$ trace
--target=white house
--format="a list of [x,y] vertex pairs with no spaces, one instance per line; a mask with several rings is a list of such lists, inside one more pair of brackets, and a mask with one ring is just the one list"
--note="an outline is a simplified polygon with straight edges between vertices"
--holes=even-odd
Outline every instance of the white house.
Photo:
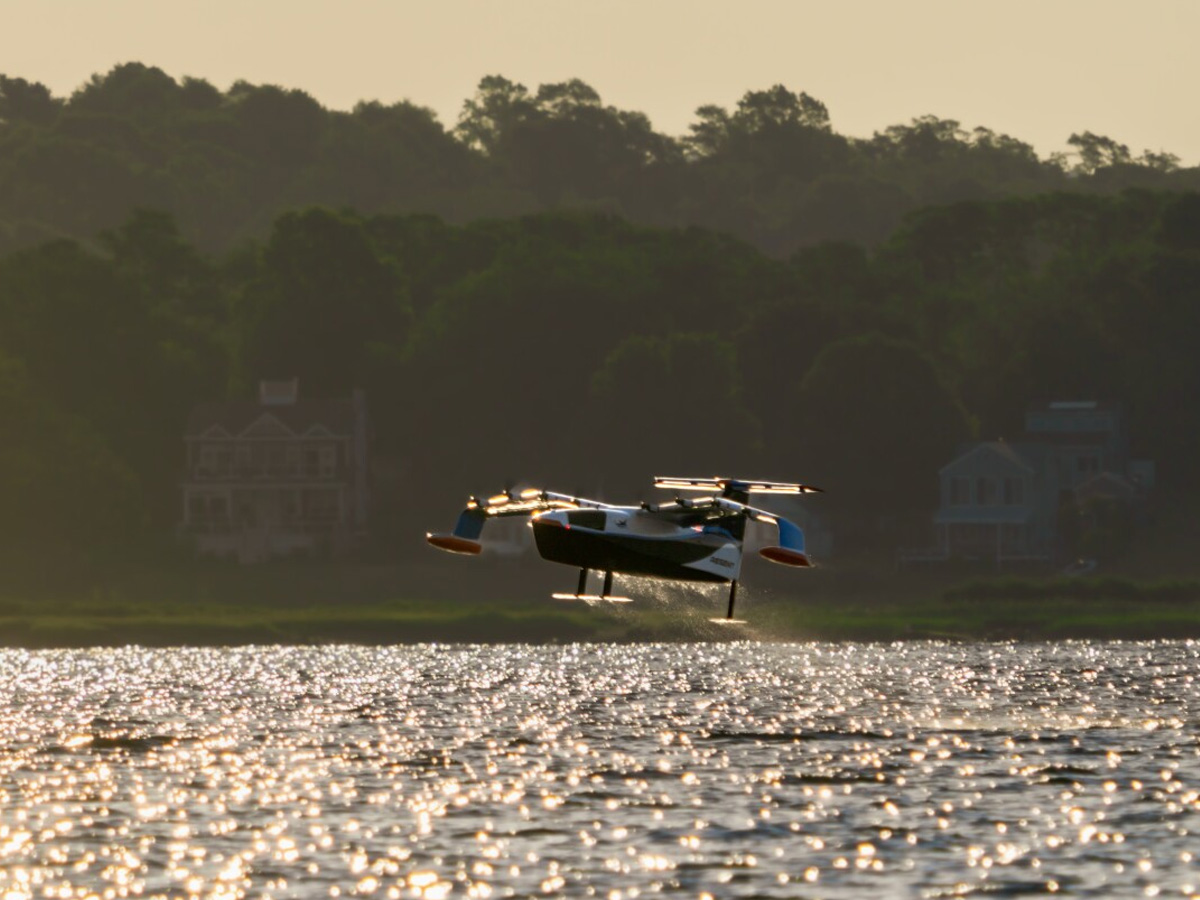
[[1046,508],[1044,478],[1034,459],[1005,442],[987,442],[974,445],[939,471],[941,502],[933,520],[940,555],[1005,560],[1047,558],[1052,512]]
[[992,560],[998,565],[1008,562],[1054,559],[1060,552],[1058,512],[1065,508],[1081,509],[1089,498],[1101,496],[1131,503],[1140,501],[1155,482],[1153,461],[1130,459],[1120,408],[1093,401],[1059,401],[1030,407],[1026,412],[1024,439],[1018,442],[991,441],[967,445],[939,471],[940,501],[934,516],[935,546],[926,549],[901,551],[900,562],[934,561],[955,558]]
[[361,389],[344,399],[300,399],[298,380],[260,382],[257,400],[202,403],[192,410],[186,426],[186,475],[182,484],[183,516],[179,531],[193,543],[198,553],[231,557],[247,563],[297,553],[344,553],[366,534],[368,500],[368,424],[365,397]]

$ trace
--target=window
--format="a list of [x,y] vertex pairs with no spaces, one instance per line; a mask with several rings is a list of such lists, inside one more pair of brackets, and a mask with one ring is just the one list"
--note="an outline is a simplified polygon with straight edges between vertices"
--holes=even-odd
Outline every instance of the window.
[[961,506],[970,505],[971,501],[970,490],[970,482],[968,478],[964,477],[953,477],[950,479],[949,492],[949,504],[955,506]]
[[319,449],[320,461],[320,475],[323,477],[332,477],[336,471],[336,448],[332,446],[324,446]]
[[306,492],[304,503],[308,519],[325,521],[336,520],[339,514],[338,494],[328,489]]
[[997,479],[990,477],[981,477],[977,478],[976,491],[976,505],[995,505],[997,502]]
[[197,476],[214,476],[228,473],[229,459],[229,450],[214,444],[205,444],[200,447],[196,472]]
[[570,524],[596,530],[604,530],[606,522],[606,514],[602,511],[594,510],[568,511],[567,518]]
[[204,522],[216,520],[226,520],[228,516],[228,509],[226,497],[220,494],[201,492],[189,494],[188,501],[188,515],[190,520]]
[[1020,505],[1024,503],[1024,483],[1023,479],[1011,477],[1004,478],[1004,504],[1009,506],[1016,505]]

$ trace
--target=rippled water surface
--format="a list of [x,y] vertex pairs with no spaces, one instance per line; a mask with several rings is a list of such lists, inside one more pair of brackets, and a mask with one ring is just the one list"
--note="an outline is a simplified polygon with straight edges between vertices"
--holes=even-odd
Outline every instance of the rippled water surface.
[[0,652],[0,897],[165,896],[255,897],[746,896],[766,897],[1177,896],[1200,891],[1200,644],[798,645],[739,643],[711,645],[446,646]]

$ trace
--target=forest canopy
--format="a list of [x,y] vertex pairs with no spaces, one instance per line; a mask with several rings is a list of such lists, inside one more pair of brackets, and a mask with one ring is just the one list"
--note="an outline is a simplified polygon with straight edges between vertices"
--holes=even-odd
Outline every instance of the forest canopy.
[[363,214],[429,213],[454,223],[561,209],[590,209],[661,227],[697,226],[730,233],[777,257],[830,239],[874,245],[884,241],[907,213],[924,206],[1059,191],[1110,193],[1131,187],[1200,190],[1200,170],[1180,168],[1178,158],[1164,150],[1136,152],[1116,139],[1083,129],[1063,135],[1070,152],[1043,159],[1018,138],[924,114],[862,139],[837,134],[823,101],[780,85],[747,91],[733,108],[702,104],[684,136],[657,133],[644,113],[607,106],[594,88],[577,79],[530,88],[496,74],[482,79],[455,123],[443,124],[431,110],[407,101],[389,105],[364,100],[349,111],[327,110],[303,91],[239,81],[223,92],[202,79],[172,77],[156,67],[130,62],[96,75],[67,98],[55,97],[44,85],[0,74],[0,254],[58,236],[85,239],[118,225],[133,207],[169,210],[187,241],[209,252],[222,252],[249,238],[262,239],[282,212],[313,205],[353,209]]
[[820,243],[780,261],[716,231],[651,228],[599,213],[548,213],[455,226],[429,216],[364,215],[311,207],[278,216],[266,239],[214,257],[193,249],[166,214],[140,211],[87,244],[60,238],[0,259],[0,400],[9,430],[0,478],[7,532],[25,536],[4,546],[29,560],[28,541],[82,548],[163,540],[177,523],[183,424],[190,406],[202,400],[250,395],[258,377],[297,376],[304,396],[345,396],[353,385],[366,388],[378,456],[398,478],[382,486],[373,529],[382,552],[393,552],[461,494],[523,479],[618,497],[638,492],[653,471],[738,472],[824,484],[838,500],[823,510],[844,532],[859,521],[925,515],[936,503],[936,471],[965,439],[1019,434],[1026,405],[1054,398],[1100,398],[1125,408],[1135,454],[1156,460],[1174,503],[1185,505],[1198,487],[1193,461],[1200,448],[1200,354],[1200,195],[1133,191],[1114,196],[1055,194],[933,207],[912,215],[873,253],[847,243]]
[[529,89],[499,77],[484,79],[453,130],[410,103],[330,112],[299,91],[240,83],[226,91],[132,63],[95,78],[66,100],[20,78],[0,78],[0,413],[8,429],[0,472],[7,572],[63,556],[85,560],[169,544],[179,517],[184,419],[197,401],[250,395],[258,378],[299,377],[303,396],[338,396],[366,388],[378,458],[392,477],[376,485],[375,552],[391,556],[465,495],[521,480],[623,498],[642,490],[652,473],[729,473],[823,484],[832,490],[822,512],[847,534],[859,522],[920,521],[936,503],[936,473],[962,440],[1017,435],[1028,404],[1052,399],[1096,399],[1122,405],[1136,455],[1155,460],[1173,503],[1185,509],[1200,485],[1193,462],[1200,450],[1200,201],[1196,171],[1082,131],[1072,139],[1076,157],[1044,160],[1017,139],[926,117],[863,140],[838,136],[821,101],[780,87],[748,92],[734,109],[703,106],[686,137],[657,135],[642,115],[608,107],[579,80]]

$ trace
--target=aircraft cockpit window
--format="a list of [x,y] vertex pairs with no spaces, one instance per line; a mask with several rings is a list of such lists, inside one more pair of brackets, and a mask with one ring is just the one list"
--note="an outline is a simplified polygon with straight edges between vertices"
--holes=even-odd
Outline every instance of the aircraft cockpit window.
[[595,510],[575,510],[567,513],[568,524],[596,530],[604,530],[606,522],[606,515],[604,512]]

